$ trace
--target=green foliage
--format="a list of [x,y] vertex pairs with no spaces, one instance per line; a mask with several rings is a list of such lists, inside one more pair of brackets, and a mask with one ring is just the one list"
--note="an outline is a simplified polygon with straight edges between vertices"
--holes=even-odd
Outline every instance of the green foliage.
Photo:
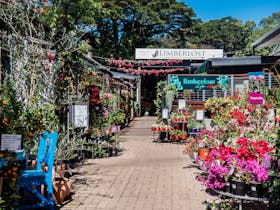
[[[161,119],[161,111],[163,107],[169,106],[169,112],[171,108],[170,104],[172,105],[173,100],[178,91],[177,90],[175,86],[167,84],[167,81],[159,81],[157,84],[157,93],[156,98],[154,101],[155,107],[156,105],[156,114],[158,117],[158,121],[162,120]],[[170,94],[167,94],[168,93]]]
[[[266,18],[264,18],[260,21],[259,26],[260,27],[253,27],[252,33],[251,34],[247,39],[247,44],[245,48],[241,50],[236,53],[237,56],[248,56],[252,55],[252,48],[251,44],[259,38],[264,34],[273,28],[277,26],[280,22],[280,12],[275,12],[277,13],[272,13],[272,15]],[[255,55],[268,55],[272,52],[273,48],[272,46],[267,46],[269,47],[263,47],[255,49]],[[249,27],[248,25],[247,23],[247,27]],[[251,27],[252,29],[252,24]]]
[[77,157],[78,155],[78,151],[83,150],[85,144],[86,146],[87,142],[87,141],[85,137],[83,137],[84,133],[82,132],[78,134],[74,131],[70,131],[69,133],[69,137],[67,131],[64,129],[63,128],[60,132],[59,138],[57,143],[55,157],[55,164],[61,164],[65,162],[73,159]]
[[0,99],[1,97],[0,106],[0,133],[6,133],[15,134],[22,130],[22,123],[24,119],[22,118],[23,112],[23,104],[18,100],[15,88],[14,89],[14,84],[9,77],[6,77],[1,87],[0,92]]
[[174,32],[180,32],[182,27],[183,28],[189,27],[192,23],[192,18],[194,14],[193,10],[182,3],[174,0],[167,0],[145,1],[135,0],[123,1],[125,0],[117,1],[116,0],[110,1],[103,0],[98,1],[103,4],[103,9],[105,9],[107,13],[101,13],[93,15],[96,25],[97,26],[92,28],[91,32],[87,34],[87,37],[90,41],[94,49],[94,55],[108,56],[112,54],[116,57],[120,56],[125,57],[132,57],[134,54],[135,47],[145,47],[153,43],[154,37],[163,37]]
[[250,36],[252,29],[243,25],[241,21],[237,19],[230,17],[226,17],[219,20],[211,20],[207,22],[198,25],[194,25],[192,29],[193,33],[193,37],[191,39],[191,43],[196,44],[199,46],[203,45],[212,46],[213,48],[222,49],[226,52],[230,52],[243,49],[247,44],[247,37]]
[[125,122],[126,116],[127,115],[118,111],[113,111],[109,113],[107,123],[109,125],[121,125]]

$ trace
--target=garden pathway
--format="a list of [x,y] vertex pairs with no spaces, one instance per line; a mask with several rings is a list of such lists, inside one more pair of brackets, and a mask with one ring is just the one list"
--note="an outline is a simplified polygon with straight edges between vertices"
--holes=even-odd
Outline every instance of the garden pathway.
[[101,159],[90,159],[76,169],[77,174],[70,178],[74,180],[74,193],[71,201],[63,205],[60,209],[65,210],[72,210],[76,209],[83,210],[181,210],[201,210],[207,207],[202,203],[207,200],[212,200],[211,196],[205,192],[205,188],[195,179],[196,174],[200,171],[192,165],[192,160],[186,155],[182,154],[183,144],[167,143],[158,143],[152,142],[152,133],[150,128],[157,118],[151,117],[136,118],[127,128],[121,131],[121,147],[124,149],[120,156]]

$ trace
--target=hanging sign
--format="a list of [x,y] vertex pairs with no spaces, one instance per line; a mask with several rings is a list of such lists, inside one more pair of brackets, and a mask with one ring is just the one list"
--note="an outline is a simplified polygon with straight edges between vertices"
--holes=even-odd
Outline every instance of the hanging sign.
[[74,128],[83,127],[87,127],[88,125],[89,118],[88,117],[89,113],[88,108],[88,104],[86,103],[77,103],[75,104],[70,104],[70,122]]
[[198,76],[172,75],[168,75],[168,84],[173,85],[178,89],[176,90],[183,90],[187,89],[200,90],[210,89],[217,88],[221,89],[226,90],[228,86],[228,76]]
[[162,59],[191,60],[205,60],[209,58],[222,58],[223,56],[223,49],[162,49],[142,48],[136,48],[135,51],[135,59]]
[[263,104],[264,102],[264,91],[265,83],[264,76],[264,72],[250,72],[248,73],[249,79],[249,103],[254,104]]

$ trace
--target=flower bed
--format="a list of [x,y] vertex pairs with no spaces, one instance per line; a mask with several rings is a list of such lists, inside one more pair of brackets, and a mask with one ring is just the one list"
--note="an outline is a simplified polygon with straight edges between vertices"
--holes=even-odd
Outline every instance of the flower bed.
[[197,146],[191,145],[186,145],[183,152],[190,152],[194,150],[201,151],[196,159],[196,163],[205,171],[197,178],[208,188],[217,189],[239,195],[245,195],[253,197],[261,197],[266,195],[270,192],[268,188],[275,185],[275,178],[280,175],[275,173],[275,163],[278,163],[277,142],[277,135],[279,118],[275,117],[270,117],[270,110],[274,106],[271,104],[262,104],[260,105],[248,104],[247,95],[240,94],[233,97],[228,97],[225,99],[215,99],[213,98],[206,102],[206,107],[210,112],[215,125],[213,126],[212,130],[201,130],[192,141]]

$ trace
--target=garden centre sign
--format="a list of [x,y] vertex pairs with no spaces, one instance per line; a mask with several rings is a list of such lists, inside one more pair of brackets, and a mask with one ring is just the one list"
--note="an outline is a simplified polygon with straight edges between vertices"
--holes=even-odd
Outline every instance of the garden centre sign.
[[226,76],[194,76],[174,75],[168,75],[168,84],[174,85],[177,89],[178,90],[183,90],[187,89],[200,90],[217,88],[221,89],[226,90],[228,86],[228,77]]
[[249,102],[252,104],[263,104],[264,102],[264,93],[265,83],[264,76],[264,72],[250,72],[248,73],[249,79]]
[[135,59],[163,59],[192,60],[205,60],[209,58],[222,58],[223,56],[223,50],[221,49],[161,49],[141,48],[136,48],[135,53]]

